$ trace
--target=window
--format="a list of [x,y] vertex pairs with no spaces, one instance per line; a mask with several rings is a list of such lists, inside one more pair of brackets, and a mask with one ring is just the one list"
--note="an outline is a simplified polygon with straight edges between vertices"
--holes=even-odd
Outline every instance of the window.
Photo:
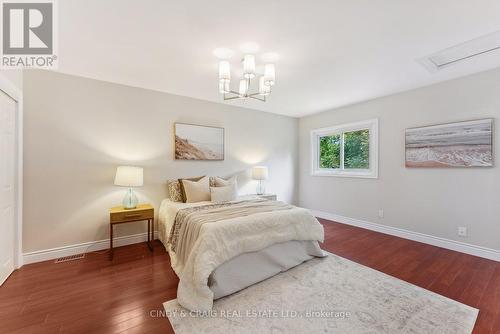
[[321,176],[336,176],[355,177],[378,178],[378,119],[319,129],[311,130],[312,157],[312,175]]

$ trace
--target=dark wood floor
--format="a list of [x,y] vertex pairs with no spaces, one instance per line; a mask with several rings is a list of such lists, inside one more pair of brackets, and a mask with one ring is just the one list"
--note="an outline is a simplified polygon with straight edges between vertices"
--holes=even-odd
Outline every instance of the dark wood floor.
[[[178,279],[170,267],[169,257],[161,244],[157,241],[153,256],[144,244],[137,244],[116,249],[113,263],[109,261],[106,253],[91,253],[83,260],[58,264],[47,262],[28,265],[15,272],[0,289],[0,333],[173,333],[167,319],[151,317],[149,312],[162,309],[162,302],[175,298]],[[322,221],[325,227],[326,239],[322,247],[331,252],[469,305],[481,309],[473,333],[500,333],[500,263],[358,228],[331,222]]]

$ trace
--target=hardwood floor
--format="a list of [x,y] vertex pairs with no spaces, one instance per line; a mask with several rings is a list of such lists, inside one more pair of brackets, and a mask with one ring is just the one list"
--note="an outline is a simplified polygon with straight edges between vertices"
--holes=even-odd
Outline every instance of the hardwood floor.
[[[168,320],[164,318],[152,317],[149,313],[162,309],[162,302],[176,298],[177,278],[170,267],[169,257],[160,242],[156,242],[154,255],[150,253],[145,243],[117,248],[113,262],[108,261],[106,252],[87,254],[84,260],[55,264],[51,261],[28,265],[15,272],[0,289],[0,333],[173,333]],[[469,305],[481,309],[473,333],[500,333],[500,263],[359,228],[321,220],[325,228],[325,242],[322,247],[331,252]]]

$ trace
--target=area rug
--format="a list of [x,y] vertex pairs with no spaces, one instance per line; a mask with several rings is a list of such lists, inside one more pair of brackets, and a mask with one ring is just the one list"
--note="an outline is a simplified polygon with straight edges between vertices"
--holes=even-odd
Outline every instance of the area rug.
[[227,297],[215,301],[213,311],[201,314],[190,312],[179,305],[175,299],[164,303],[165,312],[176,334],[206,333],[210,334],[245,333],[273,334],[290,333],[445,333],[453,334],[471,333],[478,314],[478,310],[333,254],[329,253],[327,257],[313,259],[296,267]]

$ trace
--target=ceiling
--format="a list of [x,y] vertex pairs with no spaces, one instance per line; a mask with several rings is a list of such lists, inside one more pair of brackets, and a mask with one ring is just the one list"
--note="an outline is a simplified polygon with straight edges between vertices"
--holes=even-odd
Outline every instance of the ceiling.
[[237,76],[243,48],[248,48],[248,42],[258,44],[257,64],[261,64],[262,55],[273,51],[280,57],[275,61],[277,81],[268,102],[250,101],[230,101],[229,104],[291,116],[298,117],[482,71],[500,66],[500,51],[466,61],[434,73],[427,71],[417,60],[443,49],[500,29],[500,0],[426,0],[412,1],[390,0],[316,0],[312,1],[270,0],[241,1],[237,0],[185,1],[145,0],[69,0],[59,2],[59,68],[60,72],[223,103],[217,88],[217,59],[213,54],[214,48],[229,47],[236,52],[231,60],[233,79]]

